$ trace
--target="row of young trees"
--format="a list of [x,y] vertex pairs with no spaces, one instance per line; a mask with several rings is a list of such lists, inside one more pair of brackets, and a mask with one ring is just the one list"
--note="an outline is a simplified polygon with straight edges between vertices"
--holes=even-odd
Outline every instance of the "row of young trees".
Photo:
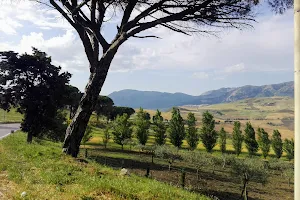
[[[213,148],[218,144],[222,153],[226,153],[227,140],[229,136],[223,126],[220,131],[215,130],[215,121],[213,115],[207,111],[202,114],[202,125],[199,131],[196,125],[196,119],[194,113],[188,113],[186,122],[182,117],[178,108],[173,108],[171,119],[168,124],[165,123],[160,111],[158,110],[153,117],[152,124],[150,121],[150,114],[140,108],[133,122],[129,120],[130,116],[128,114],[118,115],[112,125],[112,133],[114,142],[122,146],[132,140],[133,134],[134,132],[139,144],[144,145],[147,143],[149,136],[149,131],[151,126],[154,133],[155,143],[157,145],[163,145],[166,143],[166,139],[168,136],[172,145],[178,148],[182,148],[183,141],[185,138],[190,150],[196,149],[200,141],[201,141],[207,152],[212,152]],[[282,156],[283,151],[285,151],[288,159],[292,159],[294,154],[294,141],[286,139],[282,141],[280,132],[278,130],[274,130],[271,140],[268,134],[262,127],[257,129],[258,138],[256,141],[256,133],[250,122],[247,122],[243,133],[241,129],[241,123],[236,120],[231,137],[235,153],[239,156],[242,150],[243,144],[244,142],[250,156],[255,155],[260,148],[265,159],[268,155],[272,146],[277,158]]]
[[[256,133],[253,127],[250,122],[247,122],[244,131],[243,135],[241,128],[241,123],[238,121],[234,122],[234,126],[232,134],[232,143],[236,154],[239,155],[241,152],[243,143],[244,142],[250,156],[255,155],[258,151],[260,149],[264,158],[268,156],[271,146],[277,158],[281,157],[285,150],[288,160],[292,159],[294,156],[294,143],[293,139],[289,140],[290,139],[285,139],[283,143],[280,132],[278,130],[274,130],[271,140],[269,137],[269,134],[262,128],[257,128],[257,134],[258,136],[256,141]],[[222,128],[220,132],[220,141],[221,151],[224,152],[226,151],[226,131]]]

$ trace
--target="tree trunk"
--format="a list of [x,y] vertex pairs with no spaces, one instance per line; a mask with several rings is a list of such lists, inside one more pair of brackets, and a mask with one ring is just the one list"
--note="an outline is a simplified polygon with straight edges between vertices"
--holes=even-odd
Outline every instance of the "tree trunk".
[[122,143],[121,147],[122,145],[122,152],[124,150],[123,146],[124,146]]
[[[122,38],[115,41],[110,47],[103,55],[100,61],[95,60],[93,63],[90,63],[90,70],[91,72],[88,83],[85,89],[85,92],[80,102],[75,115],[72,120],[66,131],[66,134],[63,146],[63,152],[73,157],[77,157],[79,150],[80,143],[84,134],[91,115],[95,104],[100,92],[106,78],[109,67],[122,41],[118,41],[125,38]],[[92,54],[95,52],[90,52],[88,53]]]
[[247,174],[244,174],[243,184],[243,188],[241,196],[244,200],[248,200],[247,188],[248,178]]
[[27,137],[27,143],[32,143],[33,136],[31,132],[28,132]]

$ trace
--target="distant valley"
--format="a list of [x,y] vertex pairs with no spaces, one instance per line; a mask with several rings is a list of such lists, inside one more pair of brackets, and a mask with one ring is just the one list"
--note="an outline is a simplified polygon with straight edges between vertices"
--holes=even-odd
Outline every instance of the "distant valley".
[[152,91],[144,91],[132,90],[128,89],[115,92],[107,95],[114,100],[115,105],[120,106],[126,106],[134,108],[138,108],[141,107],[147,109],[168,109],[174,106],[193,105],[210,104],[208,105],[215,104],[233,102],[240,100],[251,98],[281,96],[294,97],[294,81],[276,84],[267,85],[259,86],[254,86],[248,85],[240,87],[232,88],[223,88],[206,92],[198,96],[194,96],[182,93],[171,93]]

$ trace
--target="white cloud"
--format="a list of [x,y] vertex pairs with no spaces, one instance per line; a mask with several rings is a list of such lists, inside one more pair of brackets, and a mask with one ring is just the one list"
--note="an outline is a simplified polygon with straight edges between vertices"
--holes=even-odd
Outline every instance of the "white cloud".
[[[163,69],[170,70],[177,69],[195,71],[194,77],[201,78],[206,78],[215,72],[230,73],[237,73],[243,71],[257,71],[261,70],[270,71],[291,70],[293,67],[293,21],[292,12],[289,12],[284,15],[276,16],[267,16],[260,19],[260,23],[254,25],[255,30],[246,30],[241,32],[237,30],[226,31],[221,34],[219,39],[208,35],[202,36],[194,36],[190,37],[177,33],[161,27],[153,28],[139,35],[156,35],[164,39],[140,39],[132,38],[127,41],[121,46],[112,63],[111,71],[118,72],[127,72],[131,70],[156,69]],[[77,35],[70,25],[64,20],[57,11],[26,1],[21,1],[16,4],[6,3],[2,3],[1,7],[0,20],[1,26],[0,31],[5,28],[6,34],[19,34],[22,38],[18,41],[6,41],[0,38],[0,48],[8,50],[16,50],[20,52],[31,52],[31,45],[49,53],[55,63],[60,65],[65,69],[76,72],[88,69],[88,64],[82,44]],[[25,22],[38,29],[25,34],[18,31]],[[2,20],[9,19],[12,21],[5,23],[9,28],[2,27]],[[64,35],[56,35],[56,29],[64,30]],[[105,34],[111,36],[111,31],[108,27]],[[112,25],[107,24],[106,27],[112,26],[114,29],[116,24]],[[117,16],[112,23],[117,22]],[[136,10],[134,15],[139,14]],[[13,8],[18,5],[18,9]]]
[[59,12],[44,5],[34,1],[26,1],[20,0],[16,1],[4,0],[0,2],[1,9],[0,18],[0,22],[1,26],[0,31],[6,27],[10,29],[7,34],[12,34],[16,33],[17,28],[22,27],[22,22],[28,22],[34,24],[36,28],[47,29],[53,28],[72,29],[72,26],[65,20],[63,18]]
[[224,72],[227,73],[232,73],[241,72],[245,70],[245,68],[244,63],[241,63],[231,66],[225,68]]
[[23,27],[21,26],[23,25],[18,22],[14,20],[7,18],[1,18],[0,16],[0,31],[8,35],[14,35],[18,32],[15,30],[19,27]]

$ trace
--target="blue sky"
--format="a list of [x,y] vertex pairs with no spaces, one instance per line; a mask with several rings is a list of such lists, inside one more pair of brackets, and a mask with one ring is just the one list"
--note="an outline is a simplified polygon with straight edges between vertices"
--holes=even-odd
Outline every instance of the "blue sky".
[[[105,83],[100,94],[107,95],[114,91],[125,89],[133,89],[149,91],[176,92],[181,92],[194,95],[198,95],[209,90],[217,89],[223,87],[236,87],[246,85],[260,85],[284,82],[293,80],[293,14],[291,10],[283,15],[275,15],[262,9],[262,14],[257,19],[258,23],[253,23],[254,28],[241,31],[232,29],[224,31],[216,37],[207,35],[201,36],[197,35],[191,37],[172,32],[163,28],[158,28],[148,31],[164,39],[130,39],[120,48],[113,62]],[[31,53],[31,46],[37,47],[52,57],[53,63],[72,73],[71,84],[83,91],[88,79],[89,74],[88,65],[81,42],[72,27],[54,10],[26,1],[18,1],[18,3],[11,3],[11,1],[1,1],[0,26],[0,51],[7,50],[12,50],[22,53]],[[110,41],[115,34],[118,17],[104,27],[104,35]]]

